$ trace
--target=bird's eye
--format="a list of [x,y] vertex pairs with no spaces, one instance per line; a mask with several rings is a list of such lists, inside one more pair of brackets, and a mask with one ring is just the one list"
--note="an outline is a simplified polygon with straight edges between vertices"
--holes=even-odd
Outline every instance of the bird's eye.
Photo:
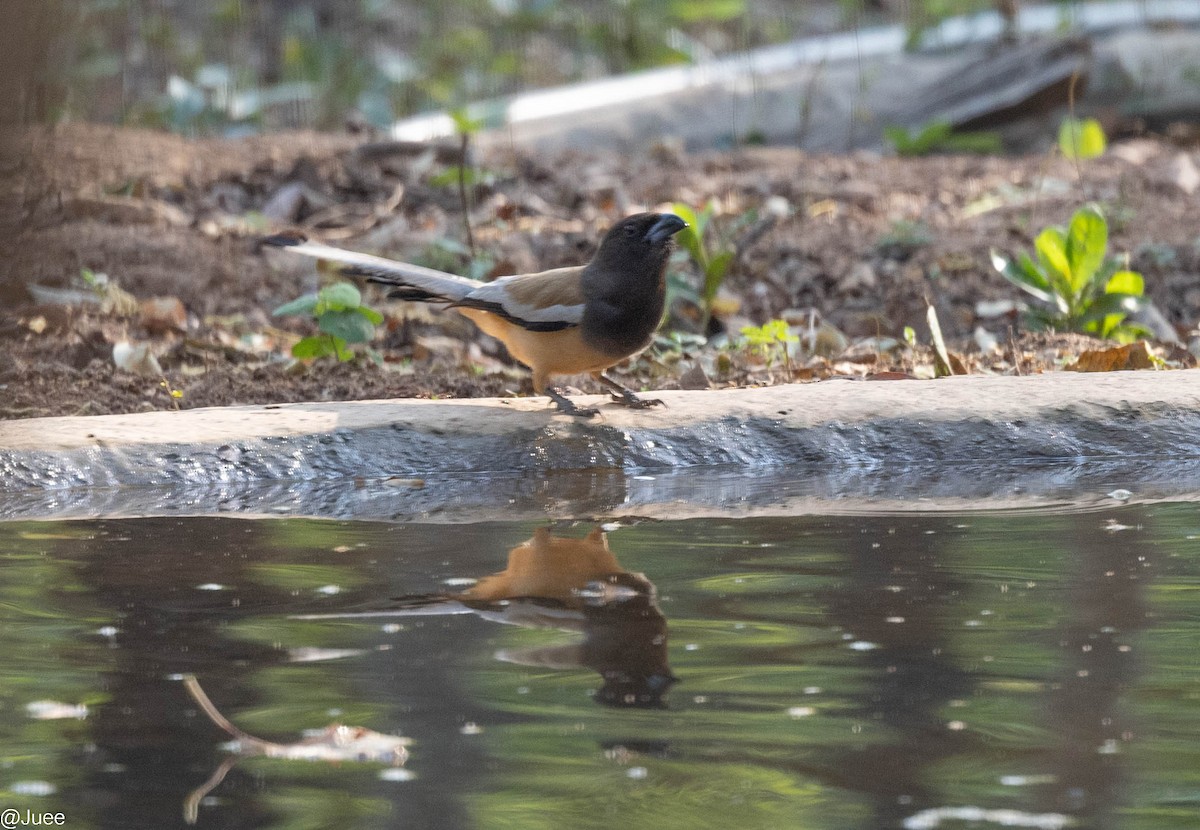
[[623,227],[623,233],[628,237],[634,237],[637,233],[637,228],[632,225],[627,225]]

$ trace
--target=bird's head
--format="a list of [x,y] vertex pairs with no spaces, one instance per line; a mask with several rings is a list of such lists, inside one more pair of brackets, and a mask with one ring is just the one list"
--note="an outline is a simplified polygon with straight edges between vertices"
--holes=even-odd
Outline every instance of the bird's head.
[[672,249],[672,236],[688,225],[679,217],[670,213],[639,213],[626,217],[611,227],[603,239],[593,261],[594,263],[629,270],[630,266],[650,266],[654,272],[666,261]]

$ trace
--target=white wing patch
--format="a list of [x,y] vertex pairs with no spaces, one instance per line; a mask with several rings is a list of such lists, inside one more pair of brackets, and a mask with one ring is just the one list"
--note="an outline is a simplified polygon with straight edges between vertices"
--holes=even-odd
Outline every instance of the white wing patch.
[[508,289],[521,275],[500,278],[477,287],[465,299],[470,303],[478,303],[498,306],[515,322],[523,321],[544,324],[561,324],[565,326],[579,325],[582,321],[584,304],[555,304],[539,308],[533,305],[519,301]]

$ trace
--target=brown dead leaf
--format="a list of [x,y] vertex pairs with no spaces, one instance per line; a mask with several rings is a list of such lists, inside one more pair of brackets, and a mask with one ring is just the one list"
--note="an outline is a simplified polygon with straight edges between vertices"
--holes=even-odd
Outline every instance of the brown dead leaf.
[[185,331],[187,326],[187,314],[182,302],[177,297],[156,297],[141,302],[139,306],[139,315],[141,324],[152,334],[162,334],[172,330]]
[[1135,343],[1106,349],[1085,351],[1081,353],[1075,363],[1065,368],[1069,371],[1088,372],[1103,372],[1154,368],[1155,364],[1147,342],[1139,341]]

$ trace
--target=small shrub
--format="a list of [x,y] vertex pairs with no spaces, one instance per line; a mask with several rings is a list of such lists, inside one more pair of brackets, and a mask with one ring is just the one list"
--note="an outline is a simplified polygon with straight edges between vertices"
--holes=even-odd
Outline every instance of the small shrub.
[[317,359],[331,355],[344,362],[354,358],[354,352],[348,348],[349,344],[369,342],[373,338],[375,326],[383,321],[383,314],[362,304],[361,292],[351,283],[342,282],[325,287],[316,293],[308,294],[278,307],[272,312],[273,316],[309,314],[317,321],[321,334],[303,338],[292,347],[292,356],[301,359]]
[[783,363],[790,368],[790,358],[787,344],[799,342],[799,338],[792,334],[786,320],[775,319],[758,326],[745,326],[740,331],[743,346],[750,350],[759,354],[764,360],[769,370],[780,357]]
[[1140,273],[1122,268],[1118,259],[1107,257],[1108,224],[1098,207],[1088,205],[1074,213],[1068,228],[1048,227],[1035,240],[1035,259],[1023,252],[1014,261],[992,251],[993,265],[1005,278],[1042,303],[1043,307],[1030,309],[1031,322],[1037,327],[1084,333],[1121,342],[1130,342],[1148,333],[1144,327],[1125,320],[1143,304],[1144,280]]
[[1004,148],[999,134],[991,131],[965,132],[955,132],[953,125],[947,121],[937,120],[924,125],[912,132],[901,126],[890,126],[883,128],[884,135],[893,145],[899,156],[922,156],[938,153],[1000,154]]

